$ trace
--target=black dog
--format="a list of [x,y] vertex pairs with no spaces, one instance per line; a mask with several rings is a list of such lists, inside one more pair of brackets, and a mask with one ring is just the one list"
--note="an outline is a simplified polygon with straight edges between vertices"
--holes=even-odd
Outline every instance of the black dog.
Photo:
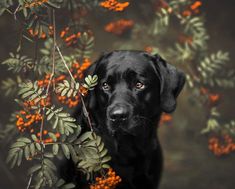
[[99,80],[98,84],[94,90],[90,92],[86,99],[87,107],[91,117],[93,126],[97,134],[101,136],[112,158],[111,162],[111,166],[123,180],[117,189],[157,189],[162,170],[162,155],[156,132],[156,127],[162,112],[170,113],[176,109],[176,98],[182,89],[185,82],[185,78],[184,74],[173,66],[167,63],[158,55],[153,56],[143,51],[113,51],[102,56],[89,68],[87,74],[98,75]]

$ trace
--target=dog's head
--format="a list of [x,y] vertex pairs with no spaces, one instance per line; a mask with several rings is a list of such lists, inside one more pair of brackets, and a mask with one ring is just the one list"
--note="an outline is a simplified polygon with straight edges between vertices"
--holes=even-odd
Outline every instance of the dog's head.
[[135,130],[137,123],[142,123],[151,120],[158,119],[162,111],[169,113],[175,110],[176,106],[176,98],[184,85],[185,79],[184,74],[173,66],[169,64],[158,55],[153,56],[143,51],[113,51],[113,52],[102,55],[88,70],[87,74],[98,75],[98,84],[93,92],[92,90],[87,98],[87,107],[95,120],[102,126],[107,126],[109,131],[115,132],[115,131],[119,130],[131,133]]

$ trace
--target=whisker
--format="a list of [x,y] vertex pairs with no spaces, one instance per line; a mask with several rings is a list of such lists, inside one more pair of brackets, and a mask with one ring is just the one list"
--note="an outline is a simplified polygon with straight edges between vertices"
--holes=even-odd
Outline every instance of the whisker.
[[137,115],[133,116],[133,119],[136,119],[137,117],[137,121],[142,120],[148,121],[149,122],[153,124],[154,122],[150,119],[146,117],[140,115]]

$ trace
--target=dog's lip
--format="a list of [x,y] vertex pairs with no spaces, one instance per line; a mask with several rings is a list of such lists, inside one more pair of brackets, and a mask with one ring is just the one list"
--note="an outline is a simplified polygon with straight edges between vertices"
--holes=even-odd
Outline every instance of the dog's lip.
[[115,122],[120,122],[127,121],[127,118],[118,119],[118,120],[110,118],[109,119],[110,121]]
[[128,119],[117,119],[119,120],[111,119],[107,119],[110,121],[110,125],[113,129],[117,129],[122,127],[127,124],[128,124]]

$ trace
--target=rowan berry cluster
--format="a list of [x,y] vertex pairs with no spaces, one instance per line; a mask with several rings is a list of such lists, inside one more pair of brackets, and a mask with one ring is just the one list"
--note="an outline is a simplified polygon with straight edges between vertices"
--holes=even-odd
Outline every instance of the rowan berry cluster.
[[[37,113],[33,114],[25,112],[27,111],[21,110],[16,116],[17,119],[16,124],[17,127],[20,132],[23,132],[27,129],[25,128],[29,128],[33,123],[37,123],[42,120],[42,118],[41,114]],[[33,132],[33,130],[30,131]]]
[[131,28],[133,27],[134,23],[134,21],[132,20],[125,19],[121,19],[114,22],[111,22],[105,26],[105,31],[108,32],[118,35],[120,35],[127,31]]
[[78,42],[78,40],[81,36],[81,32],[72,33],[70,28],[68,27],[67,27],[61,31],[60,34],[61,39],[63,39],[63,40],[67,46],[71,46],[77,44]]
[[[57,95],[57,98],[59,102],[68,106],[69,108],[76,107],[80,101],[79,93],[83,94],[81,95],[86,95],[88,91],[87,89],[80,85],[79,92],[76,96],[72,96],[70,97]],[[91,61],[88,59],[84,59],[83,63],[81,64],[78,63],[80,62],[74,62],[70,70],[74,78],[77,79],[81,80],[84,76],[84,71],[91,65]]]
[[[43,143],[50,143],[54,142],[52,138],[49,137],[47,138],[44,137],[48,136],[48,131],[47,130],[43,130],[42,134],[44,135],[43,140],[42,138]],[[36,135],[39,139],[37,140],[38,144],[40,142],[40,138],[41,134],[39,131]],[[56,133],[55,134],[56,138],[58,139],[60,137],[60,133],[58,132]]]
[[[49,84],[51,75],[50,74],[46,74],[44,78],[44,79],[36,81],[38,82],[38,86],[41,87],[45,87]],[[65,75],[60,75],[60,76],[53,78],[51,82],[53,84],[57,83],[64,80],[66,77]]]
[[[40,126],[41,122],[43,119],[42,115],[37,111],[39,110],[35,110],[31,107],[39,106],[44,107],[51,105],[51,101],[49,96],[48,98],[44,99],[37,99],[30,101],[26,101],[23,103],[24,109],[24,110],[19,111],[19,112],[16,116],[16,126],[19,131],[22,132],[28,131],[30,133],[34,134],[38,137],[42,136],[41,135]],[[45,128],[42,132],[43,137],[42,141],[45,143],[53,142],[52,137],[51,139],[48,135],[48,132]],[[61,134],[57,133],[54,135],[58,138],[61,136],[59,135]],[[38,139],[38,142],[40,142],[40,139]]]
[[146,52],[151,54],[153,51],[153,47],[151,46],[146,46],[144,47],[144,51],[146,51]]
[[90,59],[86,58],[82,61],[84,62],[81,64],[79,62],[75,62],[73,63],[70,71],[72,72],[74,78],[76,79],[80,79],[84,78],[84,72],[91,64],[91,63]]
[[102,177],[96,177],[96,183],[91,185],[90,184],[90,189],[115,189],[117,185],[121,182],[121,178],[118,176],[117,176],[115,172],[110,168],[108,171],[106,176]]
[[69,108],[76,107],[80,101],[80,99],[78,95],[70,97],[57,95],[57,98],[59,102],[68,106]]
[[193,15],[194,14],[198,14],[200,12],[199,9],[199,8],[202,4],[202,2],[200,1],[195,1],[193,4],[188,7],[188,9],[187,9],[182,12],[182,15],[186,17],[189,16]]
[[49,1],[47,0],[34,0],[30,2],[25,4],[24,7],[26,8],[30,8],[40,6]]
[[129,6],[129,2],[125,2],[121,3],[116,0],[106,0],[102,2],[101,1],[100,6],[109,10],[116,11],[114,12],[119,12],[124,10]]
[[165,123],[168,123],[172,121],[172,116],[169,114],[163,113],[161,116],[161,118],[159,124],[161,125]]
[[211,150],[215,155],[219,156],[228,154],[232,152],[233,151],[235,151],[235,143],[233,141],[232,137],[227,134],[225,135],[224,135],[220,138],[215,136],[211,137],[208,142],[209,143],[208,146],[209,150]]
[[201,94],[207,96],[208,100],[211,104],[214,104],[218,102],[220,98],[220,95],[216,93],[212,93],[207,89],[202,87],[200,90]]
[[[70,71],[75,79],[82,80],[84,76],[84,71],[91,65],[91,61],[88,59],[86,57],[81,65],[79,62],[74,62],[71,67]],[[76,96],[69,97],[65,96],[62,96],[59,94],[58,93],[56,97],[59,102],[68,106],[69,108],[76,107],[80,101],[80,98],[78,93]],[[47,74],[42,80],[38,80],[38,86],[41,87],[45,87],[49,84],[51,75],[49,74]],[[61,82],[66,79],[66,77],[65,75],[61,75],[57,77],[56,77],[51,80],[51,83],[55,85],[56,83]],[[82,86],[80,86],[79,91],[81,94],[86,95],[88,91],[87,89]],[[48,98],[49,100],[49,97]]]
[[52,35],[53,37],[53,29],[54,31],[53,26],[49,26],[48,28],[48,32],[47,33],[44,31],[39,32],[39,30],[34,30],[31,28],[28,29],[28,33],[29,33],[31,37],[41,39],[46,39],[47,37],[47,35],[51,37]]

